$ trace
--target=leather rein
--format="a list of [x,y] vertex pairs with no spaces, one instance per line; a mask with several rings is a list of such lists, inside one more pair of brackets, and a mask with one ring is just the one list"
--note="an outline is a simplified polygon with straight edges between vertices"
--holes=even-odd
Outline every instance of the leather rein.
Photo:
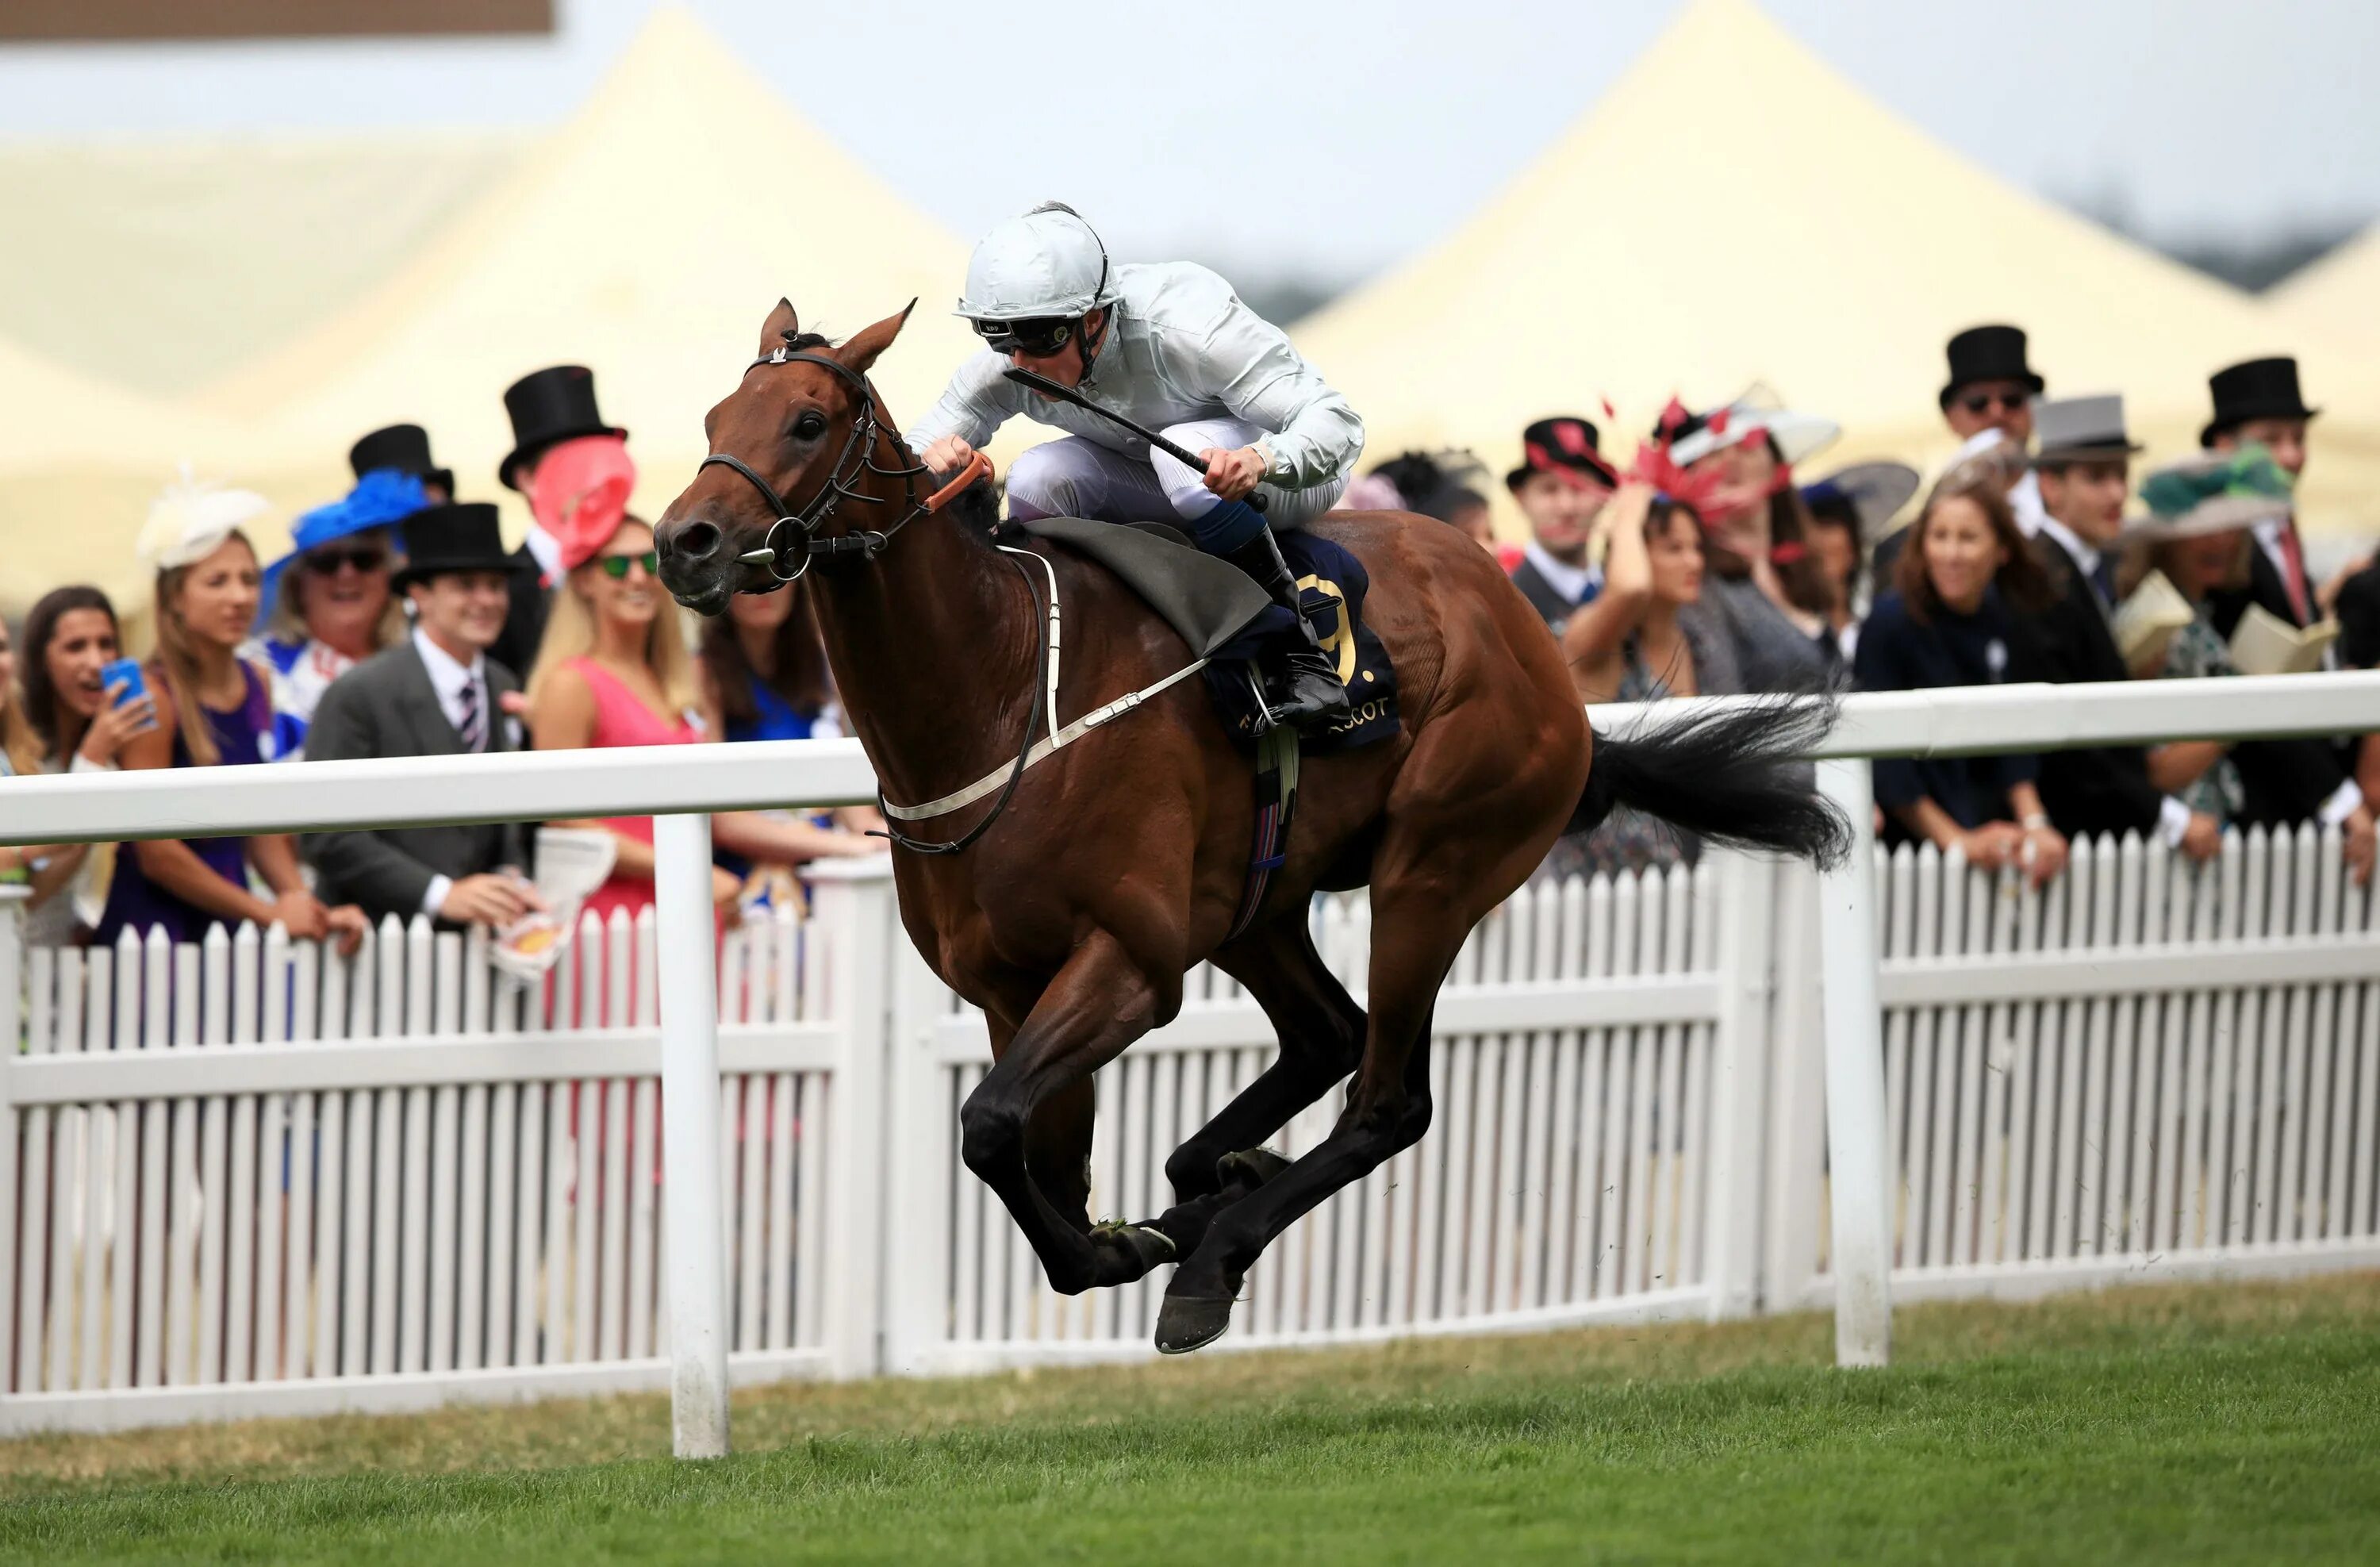
[[[928,471],[924,464],[892,468],[877,463],[874,450],[880,437],[899,438],[880,416],[876,393],[865,376],[829,356],[782,346],[748,363],[745,374],[759,367],[804,363],[825,369],[854,389],[861,410],[823,483],[801,508],[791,507],[772,484],[741,457],[717,451],[707,455],[697,469],[719,465],[742,476],[760,495],[775,517],[759,548],[738,557],[743,564],[765,565],[781,587],[803,577],[814,559],[874,561],[906,523],[937,511],[992,469],[989,459],[978,451],[949,482],[920,499],[916,480]],[[954,855],[975,843],[1004,811],[1031,759],[1040,721],[1041,703],[1030,703],[1025,738],[999,796],[987,815],[960,838],[943,844],[915,839],[891,825],[894,814],[887,808],[888,830],[877,833],[900,847],[923,855]],[[902,478],[909,510],[882,529],[855,529],[821,539],[818,532],[847,500],[858,504],[885,505],[886,499],[861,492],[856,485],[868,477]],[[1048,681],[1057,632],[1053,577],[1052,607],[1040,645],[1035,684],[1037,697]],[[1020,560],[1013,560],[1038,612],[1038,598],[1030,573]],[[886,806],[880,787],[879,806]]]

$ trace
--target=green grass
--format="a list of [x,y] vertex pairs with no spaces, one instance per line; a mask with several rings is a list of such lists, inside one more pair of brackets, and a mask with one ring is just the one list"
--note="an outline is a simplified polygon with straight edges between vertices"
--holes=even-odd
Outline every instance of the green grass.
[[49,1561],[203,1559],[502,1563],[755,1561],[1127,1562],[1908,1560],[2370,1561],[2380,1547],[2380,1276],[2257,1288],[2133,1290],[2019,1307],[1970,1304],[1903,1310],[1892,1370],[1844,1375],[1826,1365],[1828,1324],[1815,1317],[1441,1342],[1318,1354],[1214,1356],[1150,1367],[918,1383],[767,1390],[738,1396],[737,1458],[698,1466],[666,1461],[666,1406],[642,1399],[0,1443],[0,1553]]

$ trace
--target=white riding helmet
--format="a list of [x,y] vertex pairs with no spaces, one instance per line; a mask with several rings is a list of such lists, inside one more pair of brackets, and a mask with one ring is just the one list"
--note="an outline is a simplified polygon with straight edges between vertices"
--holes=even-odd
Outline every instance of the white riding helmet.
[[995,226],[973,249],[956,315],[981,322],[1055,318],[1075,319],[1115,301],[1119,296],[1103,243],[1085,220],[1063,203],[1049,202]]

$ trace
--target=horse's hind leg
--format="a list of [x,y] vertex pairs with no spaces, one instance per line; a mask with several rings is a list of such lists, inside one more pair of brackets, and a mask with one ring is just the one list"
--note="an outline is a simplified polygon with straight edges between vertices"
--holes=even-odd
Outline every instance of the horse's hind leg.
[[1215,1212],[1261,1182],[1258,1169],[1246,1170],[1240,1180],[1227,1182],[1220,1167],[1228,1158],[1262,1143],[1352,1071],[1362,1058],[1366,1016],[1324,964],[1315,947],[1305,909],[1285,914],[1215,956],[1215,962],[1242,983],[1273,1024],[1281,1047],[1276,1060],[1169,1157],[1165,1170],[1178,1205],[1150,1222],[1172,1240],[1184,1257],[1196,1249]]
[[[1087,1229],[1080,1154],[1087,1149],[1090,1076],[1148,1030],[1160,1014],[1161,1000],[1148,972],[1132,961],[1113,938],[1098,931],[1086,940],[1049,985],[961,1110],[963,1159],[1001,1198],[1041,1260],[1050,1285],[1063,1294],[1135,1279],[1175,1255],[1163,1236],[1129,1225],[1093,1233]],[[1061,1162],[1049,1191],[1035,1177],[1036,1163],[1048,1171],[1053,1159]]]
[[1156,1330],[1157,1348],[1172,1354],[1209,1343],[1228,1328],[1232,1303],[1246,1272],[1271,1241],[1305,1213],[1419,1139],[1429,1123],[1428,1060],[1430,1024],[1437,990],[1473,921],[1469,910],[1428,883],[1407,882],[1402,890],[1376,881],[1368,1038],[1346,1108],[1329,1137],[1264,1184],[1215,1214],[1201,1244],[1178,1270],[1167,1292]]

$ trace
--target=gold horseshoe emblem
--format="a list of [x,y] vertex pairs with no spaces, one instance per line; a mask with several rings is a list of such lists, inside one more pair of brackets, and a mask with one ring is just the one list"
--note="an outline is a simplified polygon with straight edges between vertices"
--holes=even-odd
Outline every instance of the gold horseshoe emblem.
[[1320,638],[1320,647],[1334,657],[1342,684],[1352,682],[1356,674],[1356,649],[1343,593],[1337,584],[1310,574],[1297,579],[1296,586],[1301,593],[1307,589],[1316,589],[1330,601],[1333,610],[1334,627]]

